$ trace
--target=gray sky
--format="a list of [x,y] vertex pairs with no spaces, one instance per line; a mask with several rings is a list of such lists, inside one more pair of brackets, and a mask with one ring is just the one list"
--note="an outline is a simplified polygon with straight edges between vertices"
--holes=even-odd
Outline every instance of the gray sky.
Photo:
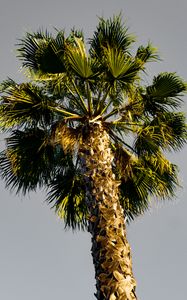
[[[5,190],[4,183],[0,181],[0,299],[7,300],[24,300],[79,299],[83,300],[94,299],[93,293],[95,288],[94,273],[90,252],[90,236],[86,233],[76,232],[78,233],[64,232],[62,223],[44,201],[44,195],[40,192],[25,198],[16,196]],[[15,56],[15,45],[17,39],[22,37],[25,31],[35,30],[42,27],[50,30],[54,27],[69,29],[75,26],[84,30],[87,38],[91,35],[98,21],[97,16],[109,17],[122,11],[131,31],[137,35],[138,41],[137,45],[151,40],[159,49],[163,61],[150,65],[150,79],[155,74],[162,71],[175,71],[187,80],[187,63],[186,59],[187,47],[186,31],[187,27],[187,0],[94,0],[55,0],[51,1],[47,0],[1,0],[0,5],[0,81],[9,76],[19,81],[21,77],[19,69],[20,65]],[[145,215],[139,218],[128,227],[128,236],[132,247],[134,272],[137,280],[137,293],[140,300],[168,300],[186,300],[187,266],[187,220],[186,216],[187,206],[186,198],[187,194],[185,178],[187,178],[185,150],[169,157],[180,166],[180,180],[184,188],[178,192],[176,201],[155,204],[153,209]],[[187,104],[183,108],[187,110]]]

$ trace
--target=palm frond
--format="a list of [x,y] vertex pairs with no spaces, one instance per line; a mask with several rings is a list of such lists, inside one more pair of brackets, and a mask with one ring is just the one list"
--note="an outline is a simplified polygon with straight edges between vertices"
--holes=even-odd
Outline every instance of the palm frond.
[[[9,78],[7,78],[7,79],[0,83],[0,92],[2,93],[7,92],[14,87],[18,86],[17,85],[17,84],[13,79]],[[2,100],[1,97],[0,100]]]
[[47,133],[39,129],[28,129],[24,131],[17,130],[12,133],[10,137],[6,139],[7,149],[1,152],[0,157],[0,172],[2,177],[5,181],[7,186],[11,188],[16,190],[16,192],[22,192],[24,195],[27,191],[34,190],[38,187],[44,186],[49,182],[51,177],[54,172],[54,166],[55,168],[54,160],[55,160],[53,147],[50,145],[49,140]]
[[135,148],[139,154],[146,152],[153,153],[157,152],[159,147],[166,150],[173,150],[175,151],[181,149],[187,141],[187,130],[185,122],[185,117],[183,113],[166,112],[156,117],[150,122],[146,122],[138,131],[138,135],[135,141]]
[[156,113],[178,108],[182,102],[181,97],[187,90],[187,86],[185,82],[177,75],[174,73],[166,73],[166,72],[160,74],[153,79],[153,84],[147,87],[145,95],[144,94],[143,99],[145,107],[145,111],[149,112],[154,115]]
[[79,39],[83,41],[84,44],[84,34],[82,30],[78,29],[77,29],[74,27],[73,27],[70,32],[70,33],[67,38],[66,41],[67,39],[68,44],[74,44],[75,47],[76,43],[76,39]]
[[153,195],[162,199],[169,199],[174,197],[176,188],[177,187],[179,186],[178,177],[178,170],[177,166],[173,164],[159,151],[155,154],[150,156],[146,154],[142,156],[141,157],[139,161],[143,164],[144,168],[149,170],[150,169],[152,173],[153,180],[152,191]]
[[149,208],[149,199],[150,179],[150,175],[142,168],[138,170],[135,166],[131,166],[131,172],[132,172],[130,176],[126,176],[129,174],[125,172],[124,172],[123,176],[122,176],[120,181],[121,183],[119,187],[120,193],[120,200],[121,204],[124,209],[124,212],[126,216],[127,216],[129,221],[142,214]]
[[37,85],[41,85],[44,86],[44,87],[46,94],[51,95],[52,95],[53,99],[56,100],[60,98],[62,103],[66,96],[67,98],[68,96],[68,87],[70,83],[70,81],[66,73],[47,73],[37,72],[37,74],[31,70],[30,70],[25,73],[28,79],[36,83]]
[[155,61],[159,60],[159,58],[157,48],[153,47],[151,43],[147,43],[149,44],[145,47],[144,46],[140,46],[137,50],[136,57],[136,59],[138,59],[143,63]]
[[47,200],[49,204],[52,204],[60,218],[64,220],[66,227],[71,227],[73,230],[78,229],[85,229],[88,225],[88,214],[87,207],[85,201],[86,186],[82,176],[80,172],[76,169],[74,165],[70,165],[72,166],[67,168],[63,171],[59,171],[56,175],[55,179],[51,183],[49,187],[50,191],[48,192],[48,196]]
[[93,73],[91,65],[91,61],[89,57],[87,56],[85,46],[82,40],[82,39],[75,38],[75,40],[76,46],[72,45],[68,45],[66,49],[66,56],[67,54],[69,64],[74,71],[80,78],[85,79],[92,77]]
[[[36,85],[31,83],[24,83],[19,85],[14,86],[10,86],[6,90],[1,97],[0,117],[1,125],[0,123],[1,129],[5,130],[9,128],[17,126],[21,127],[23,124],[29,126],[34,126],[39,125],[43,127],[50,126],[55,121],[60,118],[62,120],[66,117],[79,118],[80,105],[77,100],[76,107],[75,104],[72,110],[71,105],[72,100],[70,99],[68,105],[63,105],[63,99],[54,98],[47,92],[49,91],[45,84],[40,84]],[[78,106],[78,113],[75,112],[75,107],[77,111]]]
[[16,126],[20,126],[23,124],[35,124],[40,123],[40,125],[47,125],[51,123],[53,119],[53,115],[51,112],[50,106],[54,106],[54,102],[46,95],[41,87],[34,85],[30,83],[25,83],[18,85],[12,84],[10,81],[10,85],[5,89],[1,97],[0,117],[1,123],[1,128],[10,128]]
[[149,205],[148,196],[150,194],[151,188],[152,177],[150,173],[139,163],[138,159],[134,153],[126,149],[127,148],[116,143],[114,155],[115,157],[115,172],[118,180],[120,180],[120,187],[119,185],[120,193],[120,200],[122,205],[124,209],[125,214],[128,218],[128,220],[134,219],[134,217],[139,215],[143,213],[144,211],[148,209]]
[[121,182],[120,187],[120,197],[122,205],[127,216],[129,220],[133,220],[136,216],[140,215],[150,208],[150,197],[156,196],[158,200],[159,199],[167,199],[175,197],[175,191],[178,184],[177,173],[178,175],[178,170],[176,166],[168,161],[159,151],[155,154],[152,155],[146,154],[142,156],[138,159],[136,158],[130,163],[129,163],[132,157],[124,148],[120,154],[121,156],[120,163],[116,160],[117,164],[116,173],[118,179],[119,177]]
[[106,47],[104,52],[105,58],[105,63],[108,70],[112,76],[114,80],[117,80],[123,83],[131,83],[135,81],[138,77],[137,78],[138,72],[142,69],[141,64],[137,61],[131,58],[126,56],[123,52],[118,50],[118,49]]
[[134,37],[130,34],[128,33],[128,29],[122,22],[121,15],[119,15],[106,20],[102,18],[100,18],[100,20],[92,39],[90,39],[90,52],[91,56],[96,57],[102,60],[103,50],[109,46],[111,48],[117,49],[122,51],[128,53],[129,48],[134,41],[135,41]]
[[29,68],[36,72],[49,73],[59,73],[64,72],[65,69],[63,61],[63,57],[65,40],[64,33],[63,31],[59,31],[55,37],[54,37],[46,31],[44,32],[40,30],[35,33],[27,33],[25,37],[19,41],[18,48],[18,57],[22,62],[24,67]]

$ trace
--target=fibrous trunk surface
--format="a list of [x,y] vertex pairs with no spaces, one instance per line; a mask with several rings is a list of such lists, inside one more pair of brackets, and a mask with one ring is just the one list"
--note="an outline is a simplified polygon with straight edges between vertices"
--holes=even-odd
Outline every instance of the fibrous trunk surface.
[[90,222],[89,231],[92,236],[92,250],[93,262],[95,267],[96,287],[97,291],[95,295],[98,300],[128,300],[137,299],[135,293],[136,282],[133,276],[132,269],[131,251],[126,236],[126,231],[123,210],[119,202],[118,189],[119,183],[116,179],[112,169],[112,165],[114,157],[110,148],[109,137],[105,129],[103,128],[101,123],[89,125],[81,151],[85,165],[85,179],[88,183],[87,200],[88,207],[90,214]]

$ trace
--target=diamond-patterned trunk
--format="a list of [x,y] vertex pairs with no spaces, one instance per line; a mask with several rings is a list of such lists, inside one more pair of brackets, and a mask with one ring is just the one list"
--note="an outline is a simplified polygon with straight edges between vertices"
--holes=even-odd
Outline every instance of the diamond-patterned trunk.
[[97,290],[95,295],[98,300],[132,300],[137,299],[135,293],[136,283],[132,271],[132,262],[131,258],[130,247],[126,237],[126,231],[123,210],[119,202],[118,189],[119,183],[115,178],[112,168],[113,159],[114,159],[109,143],[109,137],[106,131],[100,123],[88,125],[81,149],[85,175],[85,179],[88,183],[87,198],[87,203],[90,215],[89,231],[92,236],[92,250],[93,261],[95,268],[96,288]]

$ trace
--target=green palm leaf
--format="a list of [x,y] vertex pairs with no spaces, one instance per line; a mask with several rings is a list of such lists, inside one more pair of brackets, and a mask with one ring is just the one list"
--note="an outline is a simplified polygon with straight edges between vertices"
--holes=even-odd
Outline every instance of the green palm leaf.
[[101,59],[103,54],[103,50],[109,46],[111,48],[117,48],[117,49],[127,53],[129,48],[131,45],[135,40],[133,36],[129,34],[128,33],[128,29],[122,22],[120,14],[119,16],[114,16],[114,17],[107,20],[100,18],[100,21],[95,32],[92,39],[90,39],[90,50],[91,56],[97,56],[97,58]]
[[75,72],[75,73],[83,79],[87,79],[91,77],[93,74],[91,66],[91,62],[89,58],[87,56],[85,47],[83,42],[82,39],[78,38],[75,38],[75,40],[76,46],[71,45],[67,47],[67,51],[66,52],[68,59],[69,63],[71,67]]
[[72,164],[63,170],[59,169],[54,179],[50,183],[48,195],[47,200],[50,204],[52,204],[61,219],[62,218],[64,221],[66,226],[70,227],[74,230],[75,229],[84,229],[88,224],[88,214],[87,207],[85,201],[86,186],[82,176],[79,170]]
[[156,195],[158,199],[166,199],[174,197],[174,192],[178,184],[177,176],[178,170],[176,166],[168,161],[159,151],[151,156],[147,154],[142,156],[138,159],[128,152],[123,148],[118,148],[116,160],[117,164],[116,174],[121,181],[120,188],[120,197],[122,205],[127,216],[129,221],[130,220],[137,216],[143,214],[150,206],[150,196]]
[[139,47],[136,54],[136,59],[139,59],[142,63],[146,63],[147,62],[159,60],[159,55],[158,57],[157,49],[154,47],[153,47],[151,43],[148,43],[148,45],[146,47],[142,46]]
[[27,191],[34,190],[38,187],[41,187],[49,182],[51,177],[54,172],[55,163],[54,165],[55,156],[53,148],[49,143],[49,138],[46,132],[39,129],[27,129],[25,132],[18,130],[14,131],[10,137],[6,139],[7,145],[7,150],[1,152],[0,157],[0,168],[2,177],[7,181],[7,185],[14,189],[18,192],[21,191],[25,194]]
[[63,31],[58,32],[55,38],[50,34],[46,31],[46,32],[39,31],[36,33],[27,33],[25,38],[20,40],[18,46],[18,56],[21,60],[23,62],[23,66],[31,69],[36,72],[53,73],[57,73],[64,72],[65,68],[64,69],[63,57],[65,40]]
[[154,153],[158,151],[159,147],[169,150],[178,150],[182,148],[186,142],[187,136],[187,130],[185,122],[185,117],[183,113],[166,112],[154,118],[151,122],[147,122],[138,130],[138,134],[137,138],[135,142],[135,147],[136,151],[140,154],[145,152]]
[[25,124],[47,124],[51,123],[53,119],[53,115],[49,109],[50,105],[54,106],[53,102],[47,95],[43,93],[43,89],[35,85],[28,83],[24,83],[20,85],[10,82],[3,94],[1,98],[0,116],[1,126],[5,128],[5,129],[14,126]]
[[145,106],[145,110],[149,111],[150,113],[154,114],[158,112],[166,111],[179,107],[181,103],[182,102],[181,97],[187,89],[186,84],[181,78],[174,73],[162,73],[153,79],[153,84],[147,87],[146,89],[146,93],[143,97],[144,104]]
[[105,63],[108,70],[112,76],[114,80],[118,80],[125,83],[131,83],[137,79],[138,79],[137,75],[138,73],[141,69],[141,64],[137,61],[134,60],[126,55],[121,51],[117,50],[119,49],[111,48],[107,47],[104,52],[105,56]]
[[173,164],[168,160],[166,158],[159,150],[157,153],[150,156],[146,154],[142,156],[141,155],[140,161],[143,165],[145,169],[150,169],[153,175],[153,183],[151,193],[152,193],[158,197],[158,198],[167,199],[174,197],[176,188],[179,185],[177,175],[178,177],[178,170],[177,166]]

